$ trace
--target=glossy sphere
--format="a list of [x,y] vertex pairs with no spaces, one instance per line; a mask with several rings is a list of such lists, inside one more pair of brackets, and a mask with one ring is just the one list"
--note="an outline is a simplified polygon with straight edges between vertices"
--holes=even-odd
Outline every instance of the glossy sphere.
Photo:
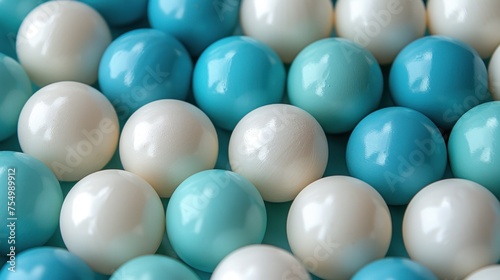
[[471,181],[460,179],[448,179],[439,181],[428,186],[418,193],[409,204],[403,220],[403,236],[405,245],[411,258],[429,268],[441,279],[461,279],[476,270],[487,265],[493,264],[500,260],[500,204],[493,194],[483,187]]
[[382,196],[389,205],[406,205],[416,193],[429,184],[442,178],[446,169],[447,159],[447,154],[445,142],[438,128],[425,116],[414,110],[401,107],[388,107],[377,111],[369,115],[358,124],[350,136],[346,152],[346,159],[348,168],[351,175],[366,182],[375,188]]
[[[63,200],[63,195],[59,183],[53,173],[43,163],[28,155],[21,153],[5,151],[0,151],[0,179],[2,183],[0,195],[0,219],[6,222],[0,229],[0,254],[5,256],[11,254],[11,246],[15,246],[14,254],[26,249],[43,245],[53,234],[57,227],[59,214]],[[17,220],[8,220],[8,218],[17,218]]]
[[360,46],[349,40],[336,38],[330,38],[318,41],[306,47],[296,58],[290,68],[288,79],[288,94],[290,103],[307,111],[315,117],[327,133],[340,133],[352,130],[362,118],[377,108],[382,96],[383,80],[381,69],[372,54]]
[[176,99],[186,99],[191,83],[191,76],[193,67],[191,59],[182,44],[173,37],[161,31],[150,29],[139,29],[125,33],[114,41],[106,50],[100,63],[99,70],[99,84],[103,93],[113,104],[122,122],[128,119],[132,113],[142,106],[155,100],[171,98]]
[[116,113],[109,101],[98,91],[87,85],[75,82],[58,82],[45,87],[36,92],[27,102],[21,112],[18,124],[18,138],[23,151],[46,163],[61,181],[76,181],[91,173],[103,168],[112,157],[118,143],[119,131],[118,121]]
[[328,37],[332,31],[333,7],[331,0],[318,0],[314,1],[304,0],[243,0],[241,5],[240,20],[241,26],[244,34],[255,38],[265,43],[274,49],[285,63],[291,63],[294,58],[304,47],[317,40]]
[[228,130],[233,130],[239,120],[252,110],[265,105],[281,102],[283,98],[286,76],[283,64],[278,56],[272,49],[251,37],[235,36],[226,38],[216,42],[206,49],[198,60],[194,70],[193,83],[194,97],[198,106],[213,120],[214,124]]
[[382,64],[391,64],[401,49],[411,42],[424,35],[426,26],[426,13],[423,1],[405,0],[341,0],[336,3],[336,30],[339,36],[352,40],[369,50],[377,59]]
[[500,29],[500,2],[496,0],[481,0],[472,2],[467,0],[429,0],[427,6],[428,19],[429,29],[431,34],[450,36],[458,39],[470,45],[476,49],[483,58],[487,58],[491,56],[496,47],[500,44],[500,34],[495,31]]
[[309,271],[319,277],[327,279],[348,279],[357,271],[367,264],[384,256],[390,244],[392,227],[390,214],[387,205],[377,191],[367,184],[357,179],[346,176],[333,176],[320,179],[307,186],[297,197],[293,202],[288,215],[287,226],[288,239],[293,253],[306,267]]
[[498,278],[500,274],[500,265],[490,265],[492,266],[487,266],[478,270],[467,276],[464,280],[489,280]]
[[472,180],[484,186],[500,198],[500,178],[498,174],[500,167],[500,101],[495,101],[482,104],[472,109],[462,116],[454,127],[450,136],[448,144],[450,164],[453,174],[457,177]]
[[256,188],[247,180],[234,172],[219,170],[207,170],[195,174],[184,181],[173,194],[167,207],[167,232],[173,248],[180,258],[189,265],[199,270],[212,272],[220,261],[231,252],[243,246],[261,243],[266,229],[266,212],[263,200]]
[[177,260],[169,257],[158,255],[147,255],[135,258],[127,262],[114,272],[110,279],[111,280],[135,280],[139,279],[158,280],[199,280],[200,278],[189,268],[184,264]]
[[439,280],[429,269],[414,261],[404,258],[385,258],[373,262],[364,267],[353,276],[352,280],[390,280],[394,279],[417,280]]
[[120,142],[120,156],[124,169],[142,177],[152,185],[161,197],[170,197],[177,186],[188,177],[200,171],[213,168],[216,162],[218,153],[218,142],[216,130],[207,116],[196,107],[186,102],[175,100],[160,100],[148,104],[139,109],[128,121],[122,131]]
[[218,0],[210,1],[188,0],[179,1],[161,0],[150,0],[148,8],[148,17],[152,27],[166,32],[178,38],[186,47],[192,56],[197,57],[212,43],[233,33],[237,26],[240,6],[240,0]]
[[120,170],[106,170],[94,173],[79,181],[70,191],[65,199],[61,210],[60,223],[62,238],[69,251],[81,257],[94,271],[105,274],[110,274],[120,266],[131,259],[146,254],[153,254],[158,248],[163,237],[165,222],[165,215],[161,201],[152,187],[140,177],[129,172]]
[[0,124],[0,141],[5,140],[15,134],[17,128],[17,124],[21,110],[26,102],[32,94],[32,90],[31,83],[26,73],[20,64],[13,59],[1,53],[0,54]]
[[111,35],[108,27],[101,15],[87,5],[74,1],[50,1],[36,7],[24,19],[18,33],[16,47],[19,60],[26,70],[32,81],[39,86],[43,86],[60,81],[76,81],[92,85],[97,79],[99,62],[104,51],[111,41]]
[[422,113],[428,117],[440,128],[450,130],[461,115],[471,108],[487,101],[490,97],[487,91],[488,84],[486,67],[477,52],[469,46],[455,39],[439,36],[429,36],[414,41],[402,50],[395,59],[390,74],[389,83],[392,97],[396,105],[412,108]]
[[495,51],[492,56],[489,62],[488,69],[488,75],[489,89],[494,100],[500,100],[500,44],[499,46]]
[[250,245],[239,249],[226,256],[219,264],[212,275],[211,280],[243,280],[266,279],[286,279],[307,280],[311,279],[308,272],[298,260],[291,254],[283,249],[268,245]]
[[92,7],[98,11],[104,18],[108,24],[115,26],[121,26],[133,23],[144,17],[146,14],[147,4],[147,0],[127,0],[125,1],[121,0],[78,0]]
[[300,191],[308,184],[322,177],[327,165],[328,155],[328,146],[326,136],[317,121],[309,114],[300,108],[284,104],[275,104],[261,107],[250,112],[238,123],[231,136],[229,146],[229,159],[232,170],[242,175],[253,183],[267,202],[283,202],[293,200]]
[[95,274],[87,264],[79,257],[63,249],[51,247],[38,247],[22,252],[17,256],[16,261],[15,272],[9,271],[9,263],[0,271],[0,280],[24,280],[28,279],[33,280],[63,279],[86,280],[95,278]]

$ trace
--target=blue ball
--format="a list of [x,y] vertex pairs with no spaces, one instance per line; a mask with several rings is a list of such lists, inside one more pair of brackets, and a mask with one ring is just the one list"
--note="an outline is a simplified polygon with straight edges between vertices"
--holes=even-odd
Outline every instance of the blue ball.
[[115,108],[121,123],[127,120],[134,111],[148,103],[161,99],[186,99],[191,85],[191,79],[193,64],[189,55],[181,43],[173,37],[159,30],[147,29],[139,29],[125,33],[112,42],[104,53],[99,66],[99,83],[101,91],[111,102]]
[[456,39],[440,36],[427,36],[413,42],[404,48],[397,56],[392,66],[389,81],[392,98],[396,105],[415,109],[428,117],[439,127],[446,130],[450,130],[461,115],[473,107],[490,100],[490,95],[488,91],[488,80],[486,66],[477,52],[470,46]]
[[0,54],[0,141],[5,140],[15,134],[17,130],[17,124],[22,108],[32,94],[33,93],[30,81],[27,74],[21,65],[13,59],[1,53]]
[[148,15],[150,23],[153,28],[168,32],[180,40],[186,47],[192,56],[197,57],[211,44],[216,41],[232,34],[238,25],[239,15],[240,0],[185,0],[181,1],[163,0],[149,0]]
[[415,194],[427,185],[442,178],[446,168],[447,158],[447,152],[444,140],[439,130],[429,118],[412,109],[400,107],[388,107],[374,112],[363,119],[356,127],[349,138],[346,151],[347,166],[351,175],[366,182],[375,188],[389,205],[406,205]]
[[90,6],[99,12],[103,17],[109,25],[116,26],[121,26],[133,23],[146,16],[147,6],[147,0],[82,0],[78,0]]
[[193,76],[193,83],[194,97],[197,104],[211,119],[216,125],[227,130],[232,130],[241,118],[251,111],[262,106],[281,102],[284,94],[286,75],[284,66],[279,57],[270,47],[250,37],[238,36],[233,36],[218,41],[206,49],[196,63]]
[[482,185],[491,191],[498,198],[500,198],[500,178],[499,174],[500,168],[500,101],[492,101],[478,106],[470,110],[461,117],[453,128],[448,141],[448,148],[450,164],[453,174],[457,177],[474,181]]
[[44,164],[33,157],[23,153],[4,151],[0,151],[0,220],[6,222],[0,229],[0,254],[5,255],[13,252],[18,253],[26,249],[42,245],[46,243],[54,233],[58,225],[60,212],[63,200],[63,195],[58,180],[52,171]]
[[[0,280],[47,280],[64,279],[85,280],[94,279],[95,275],[89,266],[80,258],[64,249],[49,247],[39,247],[31,249],[25,251],[16,256],[15,265],[13,269],[9,262],[4,266],[0,272]],[[11,271],[15,269],[15,272]]]
[[361,119],[376,109],[380,102],[383,90],[383,78],[381,69],[377,61],[369,51],[349,40],[338,38],[328,38],[312,43],[300,52],[291,65],[288,76],[288,96],[291,104],[299,107],[305,110],[315,117],[327,133],[341,133],[351,131]]
[[173,193],[166,210],[166,225],[167,233],[173,248],[180,258],[189,265],[201,271],[212,272],[220,261],[231,252],[246,245],[261,243],[265,234],[267,218],[265,206],[262,197],[254,185],[240,175],[230,171],[218,170],[207,170],[195,174],[186,179]]
[[121,266],[112,274],[110,280],[135,280],[139,279],[158,280],[199,280],[199,277],[189,268],[184,264],[177,260],[172,258],[160,255],[147,255],[132,259]]
[[431,270],[416,262],[405,258],[385,258],[373,262],[367,265],[357,272],[352,278],[352,280],[438,280]]

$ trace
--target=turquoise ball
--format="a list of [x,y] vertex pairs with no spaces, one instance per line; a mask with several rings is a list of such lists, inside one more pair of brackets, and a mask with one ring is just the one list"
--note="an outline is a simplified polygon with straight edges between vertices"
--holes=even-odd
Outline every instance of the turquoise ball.
[[415,280],[439,280],[430,269],[412,260],[405,258],[385,258],[373,262],[367,265],[357,272],[352,278],[352,280],[392,280],[396,279]]
[[159,255],[147,255],[135,258],[127,262],[121,266],[111,275],[110,280],[135,280],[139,279],[158,280],[199,280],[199,277],[189,268],[184,264],[177,260],[170,257]]

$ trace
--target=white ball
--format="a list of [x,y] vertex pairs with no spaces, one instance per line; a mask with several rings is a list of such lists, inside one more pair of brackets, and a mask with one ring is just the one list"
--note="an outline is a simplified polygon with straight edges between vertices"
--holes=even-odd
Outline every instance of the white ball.
[[443,35],[453,37],[461,40],[470,45],[477,50],[482,58],[489,58],[500,43],[500,12],[500,1],[496,0],[429,0],[427,4],[428,24],[430,33],[434,35]]
[[111,41],[111,33],[105,21],[98,12],[86,5],[77,1],[49,1],[38,6],[25,17],[20,27],[17,37],[16,47],[19,60],[27,72],[31,80],[39,86],[43,86],[60,81],[76,81],[88,84],[94,84],[97,80],[98,67],[102,55]]
[[287,235],[292,252],[306,267],[309,271],[319,277],[327,279],[347,279],[368,263],[385,256],[390,244],[392,232],[391,217],[387,206],[380,194],[369,185],[358,179],[346,176],[333,176],[320,179],[307,186],[296,198],[291,205],[287,220]]
[[76,181],[104,167],[112,157],[117,147],[119,135],[119,127],[117,115],[111,103],[105,98],[103,94],[88,85],[76,82],[58,82],[44,87],[36,92],[27,102],[22,109],[18,124],[18,132],[19,142],[23,152],[35,157],[50,167],[60,181]]
[[491,93],[494,100],[500,100],[500,45],[495,51],[492,56],[489,63],[488,68],[488,77],[489,89]]
[[266,279],[283,279],[306,280],[311,279],[310,275],[301,263],[290,253],[280,248],[269,245],[259,245],[246,246],[234,251],[223,259],[217,266],[211,277],[211,280],[243,280]]
[[154,254],[161,243],[165,229],[165,213],[160,199],[153,188],[145,181],[136,175],[122,170],[106,170],[91,174],[80,181],[70,190],[63,203],[60,218],[61,235],[68,250],[81,258],[94,270],[103,274],[111,274],[120,266],[129,260],[142,255]]
[[119,150],[122,163],[125,170],[132,172],[142,177],[152,185],[161,197],[170,197],[179,184],[188,177],[203,170],[212,169],[215,165],[218,153],[218,140],[216,130],[209,118],[198,108],[186,102],[177,100],[168,99],[152,102],[143,106],[132,115],[126,123],[122,131]]
[[496,263],[500,258],[500,203],[492,193],[477,183],[462,179],[446,179],[431,184],[420,191],[411,201],[406,210],[403,221],[403,235],[404,243],[410,257],[433,271],[439,278],[452,279],[462,279],[472,272],[484,266]]
[[500,265],[490,265],[492,266],[487,266],[478,270],[467,276],[464,280],[489,280],[500,279]]
[[246,115],[236,126],[230,138],[228,155],[232,171],[240,174],[253,183],[267,202],[284,202],[293,200],[300,191],[310,183],[322,177],[328,161],[328,146],[326,136],[318,122],[307,112],[297,107],[284,104],[274,104],[257,108]]
[[384,64],[392,63],[397,54],[407,45],[411,42],[424,35],[426,26],[426,13],[423,1],[419,0],[338,0],[335,7],[336,13],[336,30],[339,36],[349,39],[361,45],[367,49],[375,56],[379,63]]
[[283,62],[290,63],[301,50],[309,44],[322,38],[326,38],[330,35],[333,25],[333,6],[331,0],[243,0],[241,5],[240,20],[241,26],[244,34],[255,38],[265,43],[275,50],[281,58]]

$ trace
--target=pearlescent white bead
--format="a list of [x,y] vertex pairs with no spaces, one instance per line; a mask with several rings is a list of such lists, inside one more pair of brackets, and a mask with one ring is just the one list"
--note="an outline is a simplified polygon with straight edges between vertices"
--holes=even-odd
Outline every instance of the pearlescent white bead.
[[500,265],[496,264],[498,265],[493,265],[484,267],[478,270],[467,276],[464,280],[488,280],[499,279],[500,277]]

